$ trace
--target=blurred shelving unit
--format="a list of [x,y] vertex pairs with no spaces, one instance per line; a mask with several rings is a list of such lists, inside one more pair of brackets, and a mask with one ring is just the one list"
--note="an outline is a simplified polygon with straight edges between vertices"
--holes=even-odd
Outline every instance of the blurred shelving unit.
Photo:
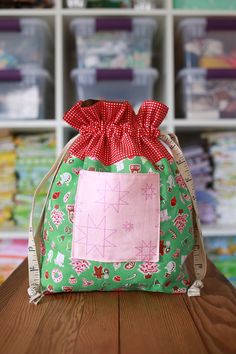
[[[75,49],[73,36],[69,29],[69,22],[74,18],[90,16],[102,17],[106,16],[123,17],[125,16],[154,18],[158,23],[158,46],[159,52],[158,69],[160,73],[160,80],[156,86],[155,95],[154,99],[165,102],[170,107],[164,129],[170,132],[189,132],[202,131],[214,129],[229,130],[231,129],[236,130],[236,119],[230,119],[207,122],[203,120],[199,120],[198,122],[176,118],[175,103],[175,50],[174,46],[176,26],[181,19],[200,16],[223,16],[227,17],[236,16],[236,11],[227,11],[181,10],[173,8],[172,0],[164,0],[158,1],[160,8],[152,9],[147,11],[135,9],[69,9],[64,6],[63,0],[55,0],[55,7],[51,9],[14,9],[0,10],[0,18],[7,17],[30,17],[43,19],[48,22],[53,35],[54,49],[54,64],[53,68],[54,72],[55,97],[54,106],[55,118],[50,120],[24,121],[0,121],[0,129],[6,128],[11,131],[42,132],[54,131],[56,136],[56,152],[58,155],[71,133],[70,129],[63,121],[63,116],[65,112],[75,101],[74,90],[70,78],[69,73],[72,68],[71,59],[69,54],[71,50]],[[207,236],[234,235],[236,234],[236,227],[231,226],[227,228],[217,225],[209,225],[203,228],[203,234]],[[4,232],[0,230],[0,238],[27,238],[26,232],[22,231],[8,231]]]

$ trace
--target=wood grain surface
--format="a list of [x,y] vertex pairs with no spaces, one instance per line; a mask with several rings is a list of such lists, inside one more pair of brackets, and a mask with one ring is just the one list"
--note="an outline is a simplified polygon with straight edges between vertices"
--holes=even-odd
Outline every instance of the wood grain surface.
[[156,293],[134,292],[100,292],[69,294],[46,295],[38,306],[28,304],[27,288],[28,284],[27,259],[7,280],[0,288],[0,354],[65,354],[121,354],[204,354],[208,353],[217,354],[236,354],[236,294],[235,290],[210,262],[203,292],[203,296],[196,298],[189,298],[185,295],[169,295]]

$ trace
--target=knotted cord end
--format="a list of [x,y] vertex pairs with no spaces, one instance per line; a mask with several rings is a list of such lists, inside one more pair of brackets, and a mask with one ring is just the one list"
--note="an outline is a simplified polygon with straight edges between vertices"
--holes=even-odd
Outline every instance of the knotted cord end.
[[44,295],[40,291],[36,291],[36,290],[30,287],[29,289],[28,287],[28,294],[30,298],[29,301],[29,303],[34,303],[36,305],[40,302]]
[[196,296],[200,296],[200,289],[203,288],[203,282],[200,280],[196,280],[191,286],[188,290],[187,294],[188,294],[189,297]]

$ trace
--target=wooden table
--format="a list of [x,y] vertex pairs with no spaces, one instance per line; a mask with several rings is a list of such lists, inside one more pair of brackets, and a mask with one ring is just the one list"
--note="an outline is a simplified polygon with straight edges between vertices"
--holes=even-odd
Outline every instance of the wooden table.
[[236,353],[236,291],[209,261],[208,273],[202,298],[189,298],[185,295],[168,295],[157,293],[133,292],[126,292],[61,294],[46,296],[38,306],[28,304],[27,289],[28,285],[27,262],[26,259],[0,288],[0,354],[12,354],[39,354],[119,354],[177,354]]

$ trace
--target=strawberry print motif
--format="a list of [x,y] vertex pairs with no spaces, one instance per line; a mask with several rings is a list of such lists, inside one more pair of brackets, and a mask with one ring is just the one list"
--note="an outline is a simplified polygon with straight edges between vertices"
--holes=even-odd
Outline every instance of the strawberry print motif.
[[177,202],[175,195],[171,200],[170,202],[171,206],[175,206]]
[[55,192],[54,194],[53,192],[52,199],[56,199],[60,196],[60,192]]

